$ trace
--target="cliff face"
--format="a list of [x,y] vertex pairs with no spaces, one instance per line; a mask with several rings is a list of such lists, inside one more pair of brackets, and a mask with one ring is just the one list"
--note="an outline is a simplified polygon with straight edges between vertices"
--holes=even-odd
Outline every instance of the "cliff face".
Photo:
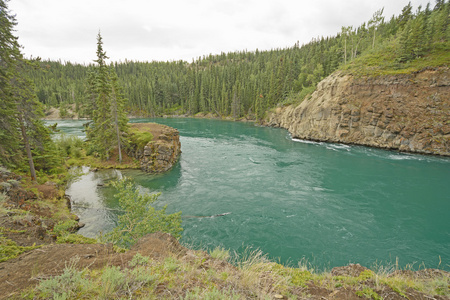
[[316,91],[312,95],[310,99],[305,99],[300,105],[281,108],[270,114],[266,125],[287,128],[294,138],[363,145],[418,153],[443,155],[450,156],[450,86],[449,69],[445,67],[433,70],[424,70],[413,74],[358,78],[337,72],[320,82]]
[[143,123],[141,124],[133,124],[132,126],[138,127],[141,130],[147,130],[152,133],[154,138],[142,148],[135,147],[128,154],[140,161],[141,170],[151,173],[159,173],[167,171],[173,167],[173,166],[178,160],[181,153],[181,145],[178,130],[168,126],[151,123]]

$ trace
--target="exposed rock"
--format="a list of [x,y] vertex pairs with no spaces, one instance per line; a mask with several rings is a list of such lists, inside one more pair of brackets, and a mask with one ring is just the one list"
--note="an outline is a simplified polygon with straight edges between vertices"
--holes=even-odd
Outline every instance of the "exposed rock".
[[426,154],[450,155],[450,83],[449,70],[446,66],[438,69],[429,69],[411,74],[359,78],[337,72],[320,82],[316,90],[309,99],[305,100],[298,106],[289,106],[277,109],[274,113],[270,114],[266,125],[288,129],[294,138],[331,142],[354,144]]
[[165,125],[150,123],[136,123],[131,126],[139,127],[142,130],[149,130],[153,135],[153,140],[146,144],[143,148],[135,147],[127,154],[139,160],[140,164],[142,170],[151,173],[158,173],[165,172],[171,169],[178,160],[181,153],[181,144],[179,138],[179,133],[177,129]]

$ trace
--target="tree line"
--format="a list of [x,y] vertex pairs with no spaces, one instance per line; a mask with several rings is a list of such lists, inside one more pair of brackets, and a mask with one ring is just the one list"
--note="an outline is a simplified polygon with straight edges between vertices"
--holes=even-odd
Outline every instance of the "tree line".
[[[184,61],[162,62],[140,62],[132,61],[116,62],[111,65],[116,71],[125,96],[129,100],[127,110],[141,115],[156,116],[167,114],[183,114],[194,115],[200,112],[236,118],[247,117],[255,119],[262,118],[266,110],[280,104],[295,102],[314,90],[318,82],[343,65],[350,63],[356,58],[370,51],[388,51],[386,46],[394,44],[399,63],[404,63],[422,56],[437,47],[448,47],[449,27],[449,1],[437,0],[433,8],[429,3],[424,9],[420,7],[414,12],[410,3],[404,7],[400,15],[394,16],[387,22],[383,16],[383,9],[378,10],[369,21],[357,27],[345,27],[333,37],[322,37],[313,39],[310,43],[302,45],[296,44],[289,48],[266,51],[242,51],[212,55],[206,55],[189,63]],[[44,72],[37,70],[33,71],[33,79],[38,87],[37,94],[40,101],[49,106],[65,108],[69,104],[75,105],[76,111],[82,116],[86,116],[87,90],[86,77],[93,65],[85,66],[68,62],[52,61],[43,61],[42,66]]]

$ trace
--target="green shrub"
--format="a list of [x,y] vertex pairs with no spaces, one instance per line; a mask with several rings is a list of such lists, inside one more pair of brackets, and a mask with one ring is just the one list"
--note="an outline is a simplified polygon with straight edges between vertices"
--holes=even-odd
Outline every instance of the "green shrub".
[[55,143],[56,147],[60,152],[63,156],[72,156],[74,151],[76,151],[76,149],[81,149],[83,146],[83,140],[80,138],[76,136],[64,134],[60,134],[55,140]]
[[115,266],[104,269],[101,279],[102,283],[100,293],[103,299],[118,298],[113,295],[118,291],[122,290],[127,283],[127,279],[125,274],[121,272],[120,268]]
[[169,257],[164,260],[164,269],[168,272],[172,272],[178,269],[179,267],[179,262],[175,259],[171,257]]
[[143,256],[139,253],[137,253],[132,259],[129,263],[130,268],[131,267],[134,267],[138,265],[144,266],[148,264],[149,258],[150,257]]
[[135,128],[131,128],[130,131],[130,137],[132,144],[138,145],[136,146],[141,149],[145,147],[149,142],[153,140],[153,136],[150,132],[146,131],[141,131]]
[[201,289],[197,287],[193,289],[186,293],[185,297],[182,299],[188,300],[190,299],[194,300],[198,299],[211,300],[217,300],[242,299],[242,297],[234,292],[226,291],[221,291],[214,287],[213,288],[209,290]]
[[18,246],[17,243],[5,237],[0,233],[0,262],[6,261],[8,260],[16,257],[22,253],[30,250],[38,248],[40,246],[32,246],[26,247],[22,246]]
[[76,261],[72,261],[64,270],[63,274],[54,277],[50,279],[44,280],[40,282],[36,289],[40,294],[40,298],[61,299],[80,299],[84,295],[88,295],[91,288],[91,284],[89,280],[84,278],[82,271],[77,271],[75,267]]
[[78,234],[74,234],[73,233],[69,234],[65,234],[61,236],[58,236],[57,239],[56,243],[59,244],[67,243],[72,244],[93,244],[98,243],[97,239],[91,238],[86,237]]
[[118,217],[118,225],[110,232],[103,236],[106,240],[123,247],[127,247],[133,244],[140,238],[147,234],[157,232],[164,232],[169,233],[178,239],[182,230],[181,223],[181,212],[170,214],[166,213],[166,205],[161,210],[157,210],[150,205],[155,202],[159,194],[141,194],[138,187],[127,178],[122,179],[111,183],[119,192],[113,196],[119,201],[120,208],[124,213]]
[[66,235],[70,233],[77,227],[78,223],[77,221],[70,219],[65,221],[60,222],[54,226],[53,231],[57,236],[62,236]]
[[8,192],[11,188],[11,184],[7,182],[0,182],[0,191],[3,192]]
[[12,187],[19,187],[20,183],[19,181],[12,179],[11,179],[7,181]]
[[356,295],[360,297],[363,297],[376,300],[380,300],[382,299],[373,289],[369,288],[364,288],[363,290],[359,291],[356,292]]
[[130,277],[129,283],[130,287],[139,287],[155,281],[158,279],[159,275],[155,274],[152,274],[150,269],[147,269],[143,267],[136,267],[129,273],[129,277]]

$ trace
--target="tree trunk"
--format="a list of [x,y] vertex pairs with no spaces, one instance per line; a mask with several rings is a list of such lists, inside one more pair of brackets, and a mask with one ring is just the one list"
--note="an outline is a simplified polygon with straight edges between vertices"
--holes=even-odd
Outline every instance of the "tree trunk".
[[372,49],[374,49],[375,41],[376,34],[376,30],[374,27],[374,31],[373,40]]
[[117,99],[115,96],[113,100],[114,102],[114,118],[116,132],[117,138],[118,148],[119,162],[121,165],[122,161],[121,145],[120,138],[120,134],[118,118]]
[[345,66],[347,62],[347,58],[346,43],[346,37],[344,40],[344,62]]
[[120,163],[122,163],[121,143],[120,140],[120,134],[118,120],[117,112],[116,110],[115,117],[115,122],[116,132],[118,144],[119,164]]
[[25,146],[26,151],[30,169],[30,174],[33,181],[35,181],[37,180],[35,168],[33,159],[29,142],[25,126],[23,122],[22,118],[19,118],[21,130],[22,135]]

